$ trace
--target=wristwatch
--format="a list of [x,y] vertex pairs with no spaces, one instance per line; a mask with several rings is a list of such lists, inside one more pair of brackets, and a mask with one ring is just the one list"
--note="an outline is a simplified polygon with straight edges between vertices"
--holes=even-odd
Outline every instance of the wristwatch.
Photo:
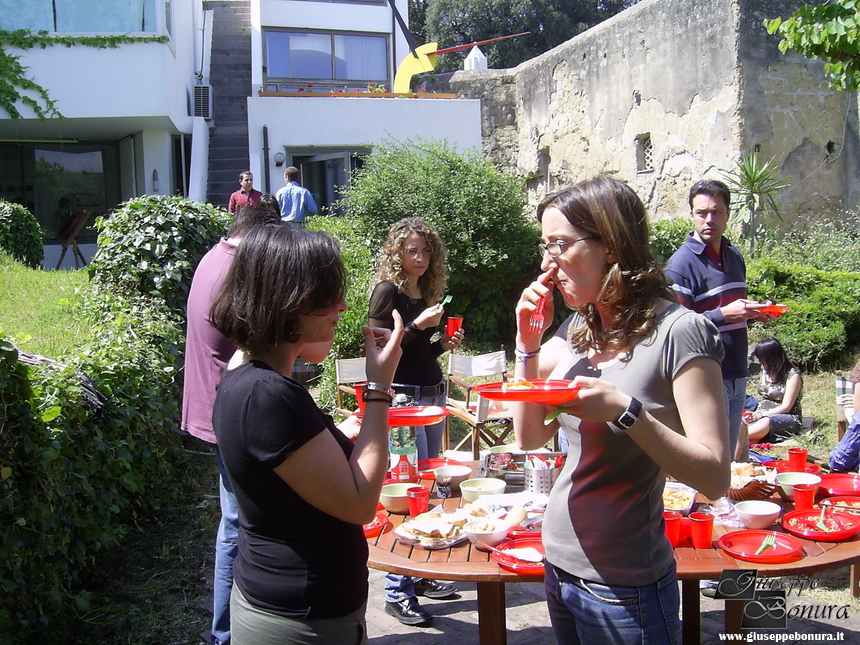
[[367,397],[369,392],[378,392],[388,396],[391,401],[394,395],[394,390],[376,382],[368,382],[363,389],[362,394],[363,401],[368,401]]
[[627,408],[616,421],[608,423],[611,427],[621,432],[625,432],[635,424],[638,419],[642,409],[642,405],[640,401],[634,397],[631,397],[631,401]]

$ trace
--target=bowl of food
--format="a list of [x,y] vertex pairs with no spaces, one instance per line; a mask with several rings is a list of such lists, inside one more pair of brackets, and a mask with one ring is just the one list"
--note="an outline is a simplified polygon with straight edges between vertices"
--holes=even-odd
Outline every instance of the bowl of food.
[[503,520],[484,518],[467,523],[463,528],[469,540],[477,547],[481,547],[486,545],[493,546],[497,546],[505,540],[511,527],[509,523]]
[[504,480],[495,478],[476,478],[474,479],[467,479],[460,484],[460,488],[462,495],[462,499],[467,502],[473,502],[483,495],[492,495],[505,493],[506,483]]
[[776,520],[782,510],[779,504],[772,502],[761,500],[738,501],[734,506],[734,511],[747,529],[765,529],[771,526]]
[[806,484],[818,486],[821,482],[821,476],[803,472],[785,472],[783,473],[778,473],[776,477],[776,482],[779,487],[780,495],[786,500],[793,502],[794,498],[793,493],[793,486],[797,484]]
[[470,467],[462,465],[447,465],[434,469],[434,475],[438,482],[440,477],[451,477],[451,486],[452,490],[459,490],[461,483],[467,479],[472,473],[472,471]]
[[380,502],[386,510],[393,513],[402,514],[408,514],[407,490],[416,484],[407,482],[405,483],[392,483],[383,486],[380,495]]

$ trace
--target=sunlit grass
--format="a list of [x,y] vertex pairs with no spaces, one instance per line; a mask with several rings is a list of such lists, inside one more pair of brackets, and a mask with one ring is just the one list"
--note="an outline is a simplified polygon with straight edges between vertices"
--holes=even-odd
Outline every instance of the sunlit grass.
[[86,318],[74,313],[76,305],[80,298],[80,291],[89,281],[85,270],[65,271],[47,271],[31,269],[13,261],[5,253],[0,253],[0,334],[8,338],[22,351],[54,358],[61,356],[75,350],[88,336],[90,325]]

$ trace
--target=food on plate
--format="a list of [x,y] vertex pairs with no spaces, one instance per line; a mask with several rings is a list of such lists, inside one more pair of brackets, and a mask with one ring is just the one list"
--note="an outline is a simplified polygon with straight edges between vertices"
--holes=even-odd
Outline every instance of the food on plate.
[[814,522],[802,517],[790,517],[787,521],[787,527],[800,531],[817,531],[826,533],[843,531],[847,528],[841,525],[831,517],[825,515],[823,519],[824,528],[819,527],[816,520]]
[[465,511],[470,517],[466,520],[469,521],[478,518],[484,517],[488,515],[488,511],[484,508],[480,506],[477,506],[470,502],[466,502],[460,509],[451,514],[456,514]]
[[731,467],[731,482],[730,486],[733,488],[741,488],[755,480],[765,480],[766,470],[764,467],[748,463],[736,462],[732,462]]
[[522,506],[513,506],[504,519],[512,526],[515,527],[520,525],[522,521],[526,519],[527,515],[526,509]]
[[537,386],[524,378],[517,377],[503,383],[501,391],[506,392],[510,390],[518,390],[537,389]]
[[851,500],[843,498],[834,500],[828,499],[821,500],[821,505],[831,506],[836,509],[842,512],[860,515],[860,499],[855,500]]
[[663,493],[664,508],[668,510],[685,510],[690,508],[696,493],[693,489],[684,488],[665,487]]

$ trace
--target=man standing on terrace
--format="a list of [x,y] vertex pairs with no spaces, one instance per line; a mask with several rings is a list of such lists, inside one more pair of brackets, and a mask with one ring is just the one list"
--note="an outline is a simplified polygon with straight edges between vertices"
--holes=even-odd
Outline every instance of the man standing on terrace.
[[232,194],[229,201],[228,211],[234,215],[246,206],[257,206],[262,196],[261,192],[253,188],[253,176],[250,171],[246,171],[239,174],[240,189]]
[[285,169],[284,176],[286,185],[277,192],[276,197],[281,209],[281,217],[283,221],[302,224],[308,215],[313,215],[317,213],[318,207],[310,191],[298,184],[299,171],[296,167],[290,166]]
[[690,215],[694,228],[683,245],[669,260],[665,268],[666,272],[674,282],[673,289],[682,305],[708,317],[718,328],[725,352],[722,364],[722,374],[729,416],[731,455],[744,455],[747,451],[745,446],[738,446],[748,373],[748,343],[747,324],[750,319],[769,321],[773,317],[758,310],[766,304],[747,299],[746,269],[742,253],[723,236],[729,219],[731,198],[729,188],[718,180],[702,180],[693,185],[689,195]]

